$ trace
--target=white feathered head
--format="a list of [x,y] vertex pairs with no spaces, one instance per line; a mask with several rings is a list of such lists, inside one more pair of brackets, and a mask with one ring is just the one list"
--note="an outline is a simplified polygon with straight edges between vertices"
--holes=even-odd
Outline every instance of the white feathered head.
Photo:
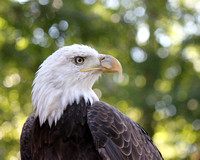
[[120,76],[122,73],[122,69],[120,64],[118,60],[111,56],[107,55],[100,54],[95,50],[90,47],[83,45],[79,45],[75,44],[70,46],[66,46],[58,50],[48,57],[41,65],[36,75],[35,79],[33,83],[32,98],[32,103],[34,108],[36,112],[36,116],[39,116],[40,124],[41,126],[47,119],[50,126],[51,126],[53,122],[57,122],[60,118],[67,105],[71,105],[75,100],[78,104],[80,99],[82,96],[86,102],[90,101],[91,105],[93,102],[98,100],[98,98],[94,92],[93,93],[92,87],[95,82],[103,72],[119,72]]

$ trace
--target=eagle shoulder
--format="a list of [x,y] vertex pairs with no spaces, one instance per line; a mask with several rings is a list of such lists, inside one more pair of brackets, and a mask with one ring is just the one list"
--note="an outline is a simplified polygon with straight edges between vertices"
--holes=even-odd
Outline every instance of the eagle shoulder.
[[138,124],[122,113],[114,107],[110,105],[103,102],[98,101],[88,108],[87,121],[88,125],[92,134],[94,143],[96,148],[103,159],[110,160],[114,159],[117,160],[122,160],[126,159],[135,160],[141,159],[148,160],[163,160],[162,156],[157,148],[153,143],[153,142],[145,130]]
[[29,116],[23,126],[21,135],[20,140],[20,147],[21,159],[24,160],[30,160],[32,159],[31,152],[31,140],[32,128],[35,118],[35,114],[33,114]]

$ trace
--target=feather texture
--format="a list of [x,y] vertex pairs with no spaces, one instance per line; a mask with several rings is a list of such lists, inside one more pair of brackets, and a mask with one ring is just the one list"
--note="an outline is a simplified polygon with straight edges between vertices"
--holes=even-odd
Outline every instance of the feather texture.
[[106,159],[117,160],[162,160],[162,156],[156,146],[155,146],[145,130],[138,124],[125,115],[115,108],[103,102],[96,102],[88,108],[88,124],[93,137],[94,143],[102,158]]
[[31,136],[32,130],[33,126],[32,128],[35,118],[35,114],[32,114],[26,121],[22,129],[22,131],[20,139],[20,147],[21,159],[24,160],[32,160],[31,147]]
[[29,117],[24,125],[21,137],[21,156],[22,160],[62,160],[66,159],[73,160],[94,160],[98,159],[109,160],[161,160],[163,159],[160,153],[145,130],[142,127],[112,106],[109,105],[103,102],[96,102],[92,105],[86,103],[82,97],[79,104],[75,103],[68,105],[61,118],[55,126],[55,123],[50,127],[47,120],[41,127],[40,125],[39,118],[32,115]]
[[[29,118],[24,125],[21,137],[21,146],[25,146],[26,142],[29,141],[29,145],[26,145],[29,148],[23,151],[24,147],[21,147],[21,154],[22,160],[81,160],[96,160],[100,159],[99,154],[95,148],[92,137],[91,133],[87,124],[87,106],[91,106],[89,103],[85,103],[84,99],[81,99],[78,105],[75,101],[72,105],[68,105],[56,125],[54,122],[50,128],[47,120],[41,127],[38,116],[32,121],[30,123]],[[26,141],[24,139],[24,134],[31,135],[28,140],[26,137]],[[32,129],[25,130],[30,127]],[[31,152],[26,152],[28,150]]]

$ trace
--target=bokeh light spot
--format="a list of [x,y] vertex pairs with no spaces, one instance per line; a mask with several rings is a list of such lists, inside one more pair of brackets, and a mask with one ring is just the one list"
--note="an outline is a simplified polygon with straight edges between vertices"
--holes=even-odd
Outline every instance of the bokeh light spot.
[[61,0],[53,0],[52,6],[57,9],[60,9],[63,5],[63,1]]
[[44,35],[44,30],[41,28],[36,28],[33,32],[34,37],[37,39],[41,39]]
[[164,95],[162,98],[163,102],[168,105],[172,103],[172,97],[171,96],[167,94],[168,95]]
[[158,28],[154,33],[156,37],[156,40],[164,47],[168,47],[172,44],[172,40],[171,39],[165,32],[163,28]]
[[138,30],[136,38],[138,44],[142,44],[146,42],[149,38],[150,37],[150,33],[148,27],[149,26],[144,25],[140,25],[138,28]]
[[128,84],[129,82],[129,75],[125,73],[123,73],[121,78],[120,78],[118,73],[114,73],[113,76],[114,83],[115,82],[119,84],[122,86],[124,86]]
[[114,23],[118,23],[119,22],[121,18],[119,14],[112,14],[111,17],[111,21]]
[[168,57],[169,53],[169,52],[168,48],[159,48],[157,51],[157,55],[161,58],[163,59]]
[[21,78],[19,74],[15,73],[13,74],[5,77],[5,78],[3,82],[4,86],[8,88],[9,88],[20,83]]
[[135,47],[131,49],[131,56],[133,60],[137,63],[141,63],[147,60],[147,53],[142,50],[141,48]]
[[173,105],[169,105],[166,110],[166,115],[172,117],[175,115],[176,115],[176,107]]
[[172,87],[172,82],[168,80],[161,80],[160,79],[156,80],[156,82],[154,84],[155,89],[163,93],[167,93],[167,92],[171,91]]
[[179,75],[181,71],[181,67],[179,65],[175,65],[170,67],[165,71],[165,77],[169,79],[173,79],[178,75]]
[[138,75],[137,77],[136,75],[135,81],[135,85],[139,88],[141,88],[145,86],[146,84],[146,78],[142,75]]
[[133,7],[134,5],[135,0],[121,0],[121,4],[125,9],[129,9]]
[[15,48],[20,51],[26,49],[27,48],[29,44],[28,39],[27,39],[23,37],[19,37],[21,38],[17,38]]
[[54,39],[58,38],[60,33],[58,29],[55,25],[52,25],[49,30],[48,32],[50,36]]
[[6,27],[7,25],[7,21],[1,17],[0,18],[0,29],[2,29]]
[[132,119],[137,122],[138,121],[139,121],[142,116],[142,114],[141,110],[140,110],[135,107],[129,107],[125,113],[126,115]]
[[172,41],[173,45],[177,45],[182,44],[180,43],[184,40],[185,36],[185,33],[183,29],[182,25],[176,22],[175,24],[174,22],[170,28],[170,30],[169,34]]
[[58,25],[60,30],[64,31],[68,29],[68,25],[69,26],[67,21],[66,20],[62,20],[58,23],[60,24]]
[[118,9],[120,4],[119,5],[119,0],[106,0],[105,3],[105,8],[116,9],[114,10]]
[[101,98],[102,94],[101,90],[97,88],[93,89],[93,90],[99,99]]
[[56,39],[56,42],[55,42],[58,47],[63,47],[65,43],[65,41],[63,37],[58,37],[60,38]]
[[182,55],[185,60],[189,60],[189,61],[193,62],[194,60],[199,58],[199,53],[198,49],[194,46],[188,46],[185,48],[184,49],[182,53]]
[[160,35],[159,38],[159,43],[164,47],[169,47],[171,44],[171,40],[169,36],[165,35]]
[[47,5],[49,2],[49,0],[39,0],[39,3],[42,5]]
[[31,0],[13,0],[21,4],[23,4]]
[[97,1],[95,0],[83,0],[84,3],[88,5],[92,5]]
[[141,17],[145,15],[145,8],[141,7],[138,7],[134,9],[134,12],[136,16]]
[[136,17],[134,13],[134,11],[130,10],[126,11],[126,12],[124,16],[124,22],[126,23],[130,23],[131,24],[136,22]]
[[197,109],[199,104],[198,105],[198,101],[195,99],[190,99],[187,104],[188,109],[192,110],[192,111]]
[[197,119],[193,121],[192,125],[194,130],[199,130],[200,128],[200,119]]

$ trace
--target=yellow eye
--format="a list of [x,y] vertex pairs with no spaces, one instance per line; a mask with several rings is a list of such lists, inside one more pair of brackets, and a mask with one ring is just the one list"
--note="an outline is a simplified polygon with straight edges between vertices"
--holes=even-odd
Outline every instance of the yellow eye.
[[79,57],[75,57],[75,63],[78,64],[83,64],[85,60],[85,58],[78,56]]

